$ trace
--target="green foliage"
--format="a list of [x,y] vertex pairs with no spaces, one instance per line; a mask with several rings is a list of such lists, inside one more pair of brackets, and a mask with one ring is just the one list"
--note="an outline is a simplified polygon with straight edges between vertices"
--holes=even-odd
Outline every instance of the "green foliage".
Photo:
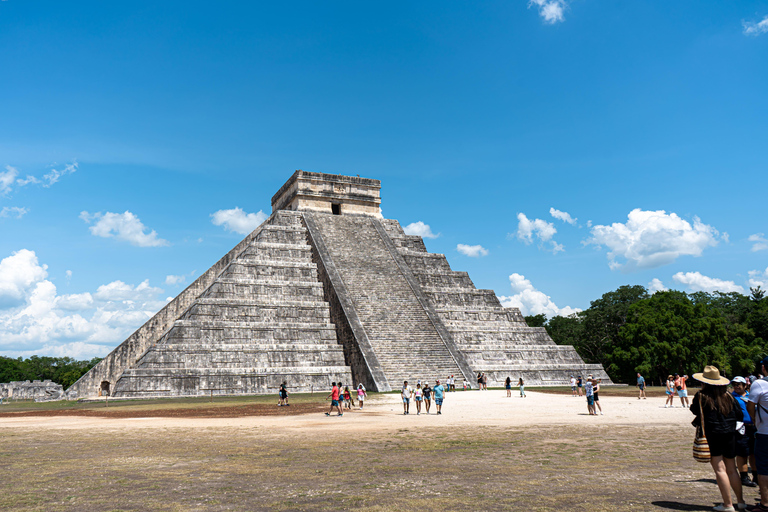
[[525,316],[524,319],[528,326],[533,327],[540,327],[545,326],[546,322],[547,322],[547,318],[545,314],[539,314],[537,315]]
[[705,365],[713,364],[728,376],[745,375],[752,371],[755,361],[768,352],[768,303],[761,288],[751,289],[751,297],[737,293],[699,292],[688,295],[678,291],[658,292],[650,296],[643,286],[623,286],[592,302],[587,310],[568,317],[553,317],[544,325],[556,344],[572,345],[586,362],[602,364],[614,382],[634,383],[636,371],[642,373],[649,382],[664,380],[669,373],[691,374],[702,370]]
[[31,380],[49,380],[61,384],[66,389],[100,361],[100,358],[94,358],[89,361],[78,361],[69,357],[62,357],[32,356],[27,359],[20,358],[16,359],[0,356],[0,382],[4,382]]

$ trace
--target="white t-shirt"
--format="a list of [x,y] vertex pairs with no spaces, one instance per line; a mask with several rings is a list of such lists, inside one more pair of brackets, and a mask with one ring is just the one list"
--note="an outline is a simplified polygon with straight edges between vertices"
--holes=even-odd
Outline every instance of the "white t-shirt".
[[768,435],[768,380],[760,379],[751,384],[748,400],[756,404],[756,411],[754,420],[757,427],[757,433],[765,435]]
[[577,384],[576,380],[573,376],[570,380],[571,387],[575,387]]
[[402,398],[410,398],[412,393],[412,388],[409,386],[403,386],[402,390],[401,391]]

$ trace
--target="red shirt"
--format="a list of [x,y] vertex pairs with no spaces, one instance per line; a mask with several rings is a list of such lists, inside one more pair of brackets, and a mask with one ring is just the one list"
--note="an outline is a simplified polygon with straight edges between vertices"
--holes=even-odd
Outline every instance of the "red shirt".
[[339,400],[339,388],[336,386],[334,386],[332,390],[332,397],[331,395],[332,400]]

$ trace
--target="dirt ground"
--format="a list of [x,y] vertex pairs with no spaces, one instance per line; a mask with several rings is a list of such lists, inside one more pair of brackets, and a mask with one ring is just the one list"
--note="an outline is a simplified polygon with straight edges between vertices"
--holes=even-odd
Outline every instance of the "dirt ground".
[[[215,403],[210,406],[109,404],[109,416],[95,415],[97,403],[87,415],[20,416],[0,407],[0,510],[125,511],[333,510],[410,511],[468,510],[583,511],[710,510],[719,497],[709,465],[697,463],[691,457],[692,414],[679,406],[665,410],[662,397],[639,401],[633,396],[600,396],[605,416],[587,416],[584,398],[530,391],[527,398],[507,398],[503,390],[455,392],[447,395],[443,414],[404,414],[397,394],[374,395],[363,410],[347,411],[343,417],[325,417],[322,397],[302,398],[289,408],[276,408],[271,399],[244,403]],[[744,490],[749,503],[755,502],[756,489]],[[235,409],[238,415],[221,415]]]

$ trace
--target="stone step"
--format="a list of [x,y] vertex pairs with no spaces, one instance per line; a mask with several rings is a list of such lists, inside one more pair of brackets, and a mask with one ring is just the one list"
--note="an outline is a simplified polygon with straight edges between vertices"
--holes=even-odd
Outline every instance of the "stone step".
[[201,368],[165,368],[159,373],[158,369],[142,368],[137,368],[127,369],[123,376],[145,377],[166,376],[184,377],[189,376],[209,375],[212,376],[241,376],[275,374],[310,374],[325,375],[333,373],[339,373],[341,374],[349,372],[348,366],[317,366],[311,367],[295,366],[287,367],[249,368],[223,368],[219,367]]

